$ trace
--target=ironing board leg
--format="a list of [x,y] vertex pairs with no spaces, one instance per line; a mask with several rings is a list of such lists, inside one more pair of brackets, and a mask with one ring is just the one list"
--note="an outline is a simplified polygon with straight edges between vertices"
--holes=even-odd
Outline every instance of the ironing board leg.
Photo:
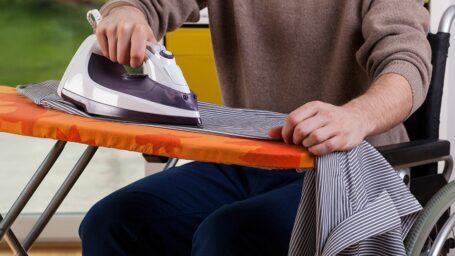
[[[15,235],[11,229],[10,229],[6,232],[5,236],[5,240],[12,251],[13,251],[14,255],[18,255],[22,256],[27,255],[27,253],[24,249]],[[3,219],[0,213],[0,221],[3,220]]]
[[171,168],[175,167],[179,159],[177,158],[169,158],[164,168],[163,167],[163,171]]
[[76,182],[96,152],[99,147],[93,146],[88,146],[65,180],[48,205],[28,234],[23,242],[23,246],[26,251],[28,251],[37,238],[41,233],[58,208],[61,204]]
[[0,220],[0,241],[5,234],[10,228],[11,226],[30,199],[47,174],[58,158],[63,150],[66,142],[62,141],[58,141],[53,147],[46,157],[30,180],[21,193],[1,222]]

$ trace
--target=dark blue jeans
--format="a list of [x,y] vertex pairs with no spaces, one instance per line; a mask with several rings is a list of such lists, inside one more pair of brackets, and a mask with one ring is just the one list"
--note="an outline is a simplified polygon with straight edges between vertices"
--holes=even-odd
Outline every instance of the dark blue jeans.
[[239,166],[194,162],[152,175],[127,186],[106,197],[92,207],[81,224],[79,232],[82,240],[83,254],[88,256],[119,255],[207,255],[211,256],[226,255],[286,255],[303,183],[303,175],[293,170],[263,170]]

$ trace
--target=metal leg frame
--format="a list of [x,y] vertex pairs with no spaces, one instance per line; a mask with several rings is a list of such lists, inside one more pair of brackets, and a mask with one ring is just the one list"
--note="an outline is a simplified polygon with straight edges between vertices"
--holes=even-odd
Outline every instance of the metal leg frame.
[[4,234],[8,231],[11,226],[30,199],[36,190],[50,170],[63,150],[66,143],[59,140],[53,147],[37,170],[23,190],[5,217],[0,223],[0,239],[3,238]]
[[171,168],[175,167],[179,159],[177,158],[169,158],[166,164],[163,169],[163,171]]
[[92,146],[88,146],[87,148],[71,171],[50,202],[29,233],[25,239],[23,243],[24,249],[28,251],[33,243],[34,243],[56,211],[68,194],[96,152],[99,147]]
[[[21,245],[19,241],[11,229],[9,229],[5,234],[5,240],[15,255],[27,255],[27,253]],[[0,213],[0,221],[4,220],[3,219]]]
[[9,246],[16,255],[27,255],[27,252],[36,240],[74,185],[98,149],[96,146],[88,146],[65,180],[49,203],[45,210],[32,228],[22,244],[18,240],[10,228],[32,196],[44,179],[60,155],[64,148],[66,142],[62,141],[58,141],[53,147],[24,189],[7,214],[3,220],[0,214],[0,240],[4,237]]

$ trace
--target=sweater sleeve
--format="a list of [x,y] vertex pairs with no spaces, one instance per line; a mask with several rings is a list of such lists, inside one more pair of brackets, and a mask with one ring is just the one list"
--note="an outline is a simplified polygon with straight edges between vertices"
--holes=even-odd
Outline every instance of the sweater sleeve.
[[146,16],[156,38],[159,40],[163,37],[166,32],[175,30],[185,22],[189,21],[192,22],[197,22],[200,17],[199,13],[201,8],[203,8],[206,4],[204,0],[110,0],[101,8],[101,12],[105,13],[116,7],[123,5],[128,5],[133,6],[141,10]]
[[425,99],[429,86],[432,68],[431,63],[431,48],[426,37],[429,30],[429,13],[423,6],[423,2],[415,0],[372,0],[365,1],[366,5],[363,12],[362,32],[364,39],[363,44],[356,54],[357,61],[366,71],[371,79],[374,81],[383,74],[392,73],[398,74],[407,79],[411,87],[413,101],[411,113],[417,110]]

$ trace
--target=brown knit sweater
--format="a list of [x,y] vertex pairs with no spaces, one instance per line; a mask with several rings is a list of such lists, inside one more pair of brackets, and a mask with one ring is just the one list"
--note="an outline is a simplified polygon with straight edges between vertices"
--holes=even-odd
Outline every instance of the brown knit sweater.
[[[156,37],[160,38],[168,31],[173,31],[187,21],[198,21],[200,7],[208,6],[210,27],[218,76],[224,101],[227,106],[253,108],[288,113],[307,102],[317,100],[340,105],[364,93],[376,78],[385,73],[396,73],[405,77],[412,87],[414,112],[422,103],[427,93],[431,71],[431,50],[426,38],[429,27],[429,16],[421,1],[415,0],[291,0],[285,1],[271,0],[111,0],[103,8],[107,11],[116,6],[126,4],[138,7],[147,17]],[[375,146],[406,141],[408,137],[402,124],[387,132],[367,139]]]

